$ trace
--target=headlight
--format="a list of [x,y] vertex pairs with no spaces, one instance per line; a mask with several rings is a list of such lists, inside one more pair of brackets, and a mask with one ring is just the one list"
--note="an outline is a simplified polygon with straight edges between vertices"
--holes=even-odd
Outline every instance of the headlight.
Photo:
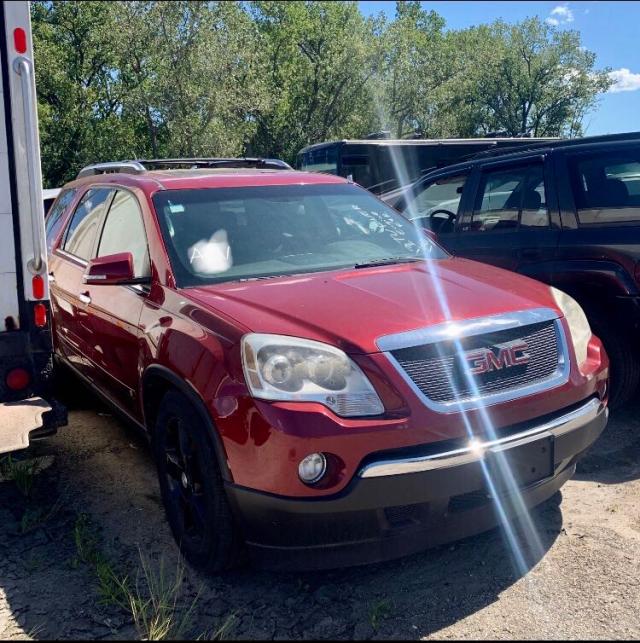
[[588,344],[592,335],[589,323],[585,314],[581,307],[572,297],[560,290],[550,286],[551,295],[552,294],[556,303],[561,310],[568,323],[576,357],[579,366],[583,364],[587,358]]
[[326,344],[310,340],[278,335],[250,333],[242,338],[242,360],[245,377],[251,393],[256,398],[269,400],[318,402],[332,409],[336,414],[344,417],[378,415],[384,412],[384,406],[369,381],[356,364],[342,350]]

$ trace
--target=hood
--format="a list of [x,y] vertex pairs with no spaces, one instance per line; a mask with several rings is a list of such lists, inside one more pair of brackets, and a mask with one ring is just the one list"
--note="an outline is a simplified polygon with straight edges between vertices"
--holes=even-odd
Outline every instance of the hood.
[[546,285],[508,271],[465,259],[450,258],[437,261],[317,273],[244,282],[236,282],[188,289],[189,296],[200,304],[229,316],[253,332],[272,333],[308,338],[333,344],[352,354],[379,352],[375,341],[382,336],[434,325],[450,320],[455,321],[535,308],[546,307],[559,311]]

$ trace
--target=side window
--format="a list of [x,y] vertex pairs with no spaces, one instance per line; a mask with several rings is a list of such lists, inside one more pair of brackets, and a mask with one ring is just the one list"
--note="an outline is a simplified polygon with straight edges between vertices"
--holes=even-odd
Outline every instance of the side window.
[[476,232],[501,231],[517,229],[519,225],[527,227],[549,227],[550,222],[544,183],[543,168],[541,164],[511,168],[501,168],[484,172],[483,171],[471,221],[464,226],[463,230]]
[[106,219],[100,240],[97,257],[100,257],[123,252],[131,252],[134,262],[135,277],[147,277],[150,273],[150,269],[147,239],[144,227],[141,211],[136,198],[126,191],[121,190],[116,192]]
[[570,158],[570,172],[573,192],[580,224],[589,224],[640,221],[640,149],[633,150],[613,150],[595,154],[581,155]]
[[76,193],[76,189],[69,189],[61,192],[53,205],[49,211],[45,221],[46,234],[47,252],[51,251],[53,244],[57,238],[64,224],[64,215],[68,207],[72,201]]
[[423,184],[413,198],[408,203],[405,209],[405,215],[412,220],[419,220],[421,224],[439,234],[446,234],[454,231],[455,221],[459,213],[462,195],[468,176],[464,175],[457,175],[440,178],[433,182]]
[[90,189],[83,197],[76,209],[67,230],[63,249],[68,253],[87,261],[91,259],[96,235],[108,200],[113,191],[109,189]]

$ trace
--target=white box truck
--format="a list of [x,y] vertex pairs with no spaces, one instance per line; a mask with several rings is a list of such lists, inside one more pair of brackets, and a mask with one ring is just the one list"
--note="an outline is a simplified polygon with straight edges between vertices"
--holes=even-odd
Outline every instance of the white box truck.
[[[30,440],[55,433],[58,427],[66,423],[66,411],[48,394],[52,368],[52,348],[42,187],[29,3],[25,1],[2,1],[0,5],[0,453],[27,447]],[[33,413],[20,413],[16,405],[30,405],[37,410],[37,424],[19,418],[33,418]]]

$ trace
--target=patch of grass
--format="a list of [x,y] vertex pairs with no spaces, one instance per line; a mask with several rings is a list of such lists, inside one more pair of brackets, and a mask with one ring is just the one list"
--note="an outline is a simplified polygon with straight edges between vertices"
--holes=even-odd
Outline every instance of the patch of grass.
[[56,515],[63,505],[62,499],[58,498],[51,506],[27,507],[21,518],[20,529],[22,534],[26,534],[47,523],[50,519]]
[[94,569],[97,579],[100,598],[99,602],[103,605],[114,605],[127,610],[129,601],[129,590],[128,577],[118,574],[101,548],[100,539],[96,528],[86,514],[79,514],[74,527],[74,537],[77,554],[77,559],[71,563],[73,567],[77,567],[79,562],[85,563]]
[[[141,640],[158,641],[187,639],[194,628],[193,615],[200,596],[200,591],[192,600],[186,600],[183,594],[185,571],[184,562],[179,557],[175,573],[168,572],[164,557],[160,559],[157,565],[152,565],[148,558],[139,551],[140,565],[135,574],[119,574],[101,548],[101,540],[97,529],[86,514],[80,514],[75,524],[73,533],[78,557],[71,564],[76,567],[81,563],[90,566],[96,575],[100,597],[99,604],[117,606],[129,615]],[[236,614],[232,614],[211,631],[200,635],[196,640],[223,640],[233,627]]]
[[36,473],[38,469],[38,464],[36,460],[23,461],[15,460],[9,455],[0,460],[0,478],[9,481],[13,481],[20,492],[24,497],[29,498],[33,489]]
[[153,569],[148,559],[140,551],[141,571],[136,582],[134,590],[129,595],[129,608],[140,637],[145,640],[183,639],[192,628],[192,616],[199,598],[199,592],[188,605],[184,605],[182,599],[184,579],[184,562],[179,558],[175,574],[167,573],[164,557],[160,559],[157,569]]
[[225,640],[227,636],[232,630],[235,624],[236,614],[232,613],[223,621],[221,625],[217,626],[207,633],[203,634],[195,639],[199,641],[220,641]]
[[370,606],[369,615],[371,627],[376,631],[379,627],[380,621],[389,617],[391,613],[391,604],[389,600],[385,599],[378,601]]

